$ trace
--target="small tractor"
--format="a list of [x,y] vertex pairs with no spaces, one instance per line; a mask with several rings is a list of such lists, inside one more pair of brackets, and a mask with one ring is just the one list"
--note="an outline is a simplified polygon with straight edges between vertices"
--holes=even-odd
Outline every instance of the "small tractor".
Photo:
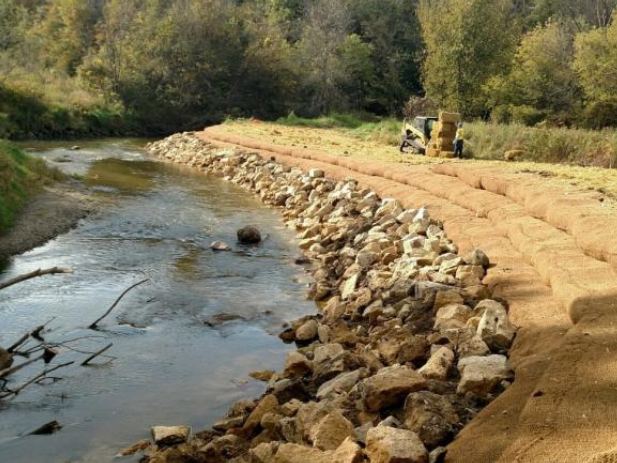
[[416,117],[412,120],[405,118],[402,130],[402,137],[400,148],[400,152],[407,152],[407,147],[412,153],[425,155],[432,157],[450,158],[454,157],[454,142],[457,132],[457,127],[461,118],[458,113],[449,113],[441,111],[438,117],[430,117],[422,116]]
[[400,152],[405,152],[408,147],[413,154],[425,154],[430,140],[433,127],[438,121],[438,117],[416,117],[412,120],[405,117],[402,132],[402,138],[400,146]]

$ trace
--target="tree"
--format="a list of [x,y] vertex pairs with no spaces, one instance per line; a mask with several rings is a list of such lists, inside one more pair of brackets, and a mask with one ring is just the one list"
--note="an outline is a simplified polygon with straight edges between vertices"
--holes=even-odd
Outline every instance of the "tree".
[[511,0],[421,0],[418,11],[426,50],[424,66],[424,84],[428,96],[438,102],[442,107],[462,112],[467,117],[485,116],[487,111],[487,96],[482,90],[491,77],[506,72],[515,50],[516,43],[519,37],[519,26],[513,15],[513,6]]
[[42,20],[35,31],[40,37],[39,43],[43,46],[42,55],[46,60],[46,64],[57,68],[72,75],[76,73],[77,69],[89,51],[90,47],[95,44],[96,32],[96,26],[103,13],[103,7],[106,0],[56,0],[48,5],[42,16]]
[[307,9],[304,19],[305,25],[299,42],[297,46],[298,56],[298,65],[306,75],[307,94],[311,101],[310,110],[316,114],[326,114],[340,103],[341,97],[339,85],[342,75],[342,69],[339,51],[348,34],[350,23],[350,13],[346,4],[341,0],[315,0]]
[[27,33],[27,11],[22,7],[16,4],[11,0],[0,0],[0,81],[7,77],[11,72],[19,63],[19,55]]
[[605,28],[597,28],[578,35],[575,43],[576,49],[575,53],[574,66],[579,76],[587,102],[586,115],[586,124],[593,127],[599,127],[617,124],[617,21],[613,20],[612,24]]
[[617,7],[617,0],[536,0],[530,10],[530,19],[537,24],[542,24],[552,19],[571,24],[575,26],[579,32],[585,31],[591,27],[605,27],[610,24],[613,13]]
[[288,26],[288,12],[281,13],[281,7],[268,0],[255,0],[240,7],[237,16],[243,19],[239,22],[243,52],[243,56],[239,65],[239,75],[232,91],[232,107],[238,111],[262,118],[274,118],[288,113],[297,104],[300,70],[293,61],[292,47],[286,37]]
[[574,55],[574,35],[571,27],[552,21],[545,25],[539,26],[524,36],[519,46],[508,75],[495,77],[488,86],[487,91],[493,104],[497,109],[497,117],[505,121],[513,119],[519,122],[531,124],[548,117],[568,122],[572,120],[574,113],[581,109],[577,107],[580,101],[580,89],[577,76],[572,67]]
[[362,41],[371,47],[372,51],[370,57],[375,75],[370,84],[365,86],[363,96],[358,101],[362,102],[364,109],[381,114],[395,114],[400,112],[403,102],[407,100],[410,94],[422,93],[421,72],[421,58],[423,45],[416,11],[418,0],[349,0],[349,7],[352,17],[352,31],[358,35]]

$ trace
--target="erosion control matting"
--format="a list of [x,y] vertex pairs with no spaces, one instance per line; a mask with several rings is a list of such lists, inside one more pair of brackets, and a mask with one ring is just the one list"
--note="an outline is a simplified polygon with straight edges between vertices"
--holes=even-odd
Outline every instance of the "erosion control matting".
[[196,135],[206,141],[224,146],[239,146],[254,150],[263,156],[275,156],[278,162],[303,168],[321,168],[331,177],[338,179],[352,177],[381,196],[397,198],[407,207],[426,206],[433,217],[442,220],[446,231],[464,253],[478,247],[486,252],[494,265],[486,280],[496,294],[510,302],[510,318],[520,329],[511,353],[511,360],[517,374],[514,384],[478,416],[449,448],[447,462],[466,463],[526,462],[533,463],[576,463],[617,461],[617,277],[617,221],[614,210],[605,207],[596,194],[567,194],[527,174],[501,173],[498,168],[474,167],[473,163],[411,166],[385,162],[338,157],[321,151],[282,146],[228,133],[219,125]]

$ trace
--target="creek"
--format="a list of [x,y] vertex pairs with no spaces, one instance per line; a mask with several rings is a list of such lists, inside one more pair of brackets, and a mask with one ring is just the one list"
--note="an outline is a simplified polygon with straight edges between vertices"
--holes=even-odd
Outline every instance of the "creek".
[[[57,266],[74,268],[75,273],[31,280],[0,292],[0,345],[7,347],[24,333],[54,317],[46,340],[62,340],[91,336],[70,346],[93,351],[113,342],[109,355],[117,358],[103,366],[79,367],[85,355],[63,348],[53,364],[74,360],[78,363],[55,373],[63,379],[53,384],[30,386],[15,398],[0,403],[0,462],[23,463],[110,462],[120,449],[148,436],[152,425],[191,425],[195,431],[207,427],[224,415],[228,406],[236,400],[259,396],[265,386],[247,377],[252,370],[280,369],[290,348],[275,336],[284,322],[314,311],[315,305],[304,298],[309,276],[293,262],[298,253],[292,232],[285,228],[279,214],[243,190],[220,179],[152,160],[141,148],[143,140],[100,140],[81,143],[80,151],[70,151],[64,142],[30,144],[32,151],[68,173],[81,177],[101,206],[99,211],[80,222],[74,230],[36,249],[0,264],[0,281],[40,268]],[[251,223],[269,237],[258,247],[244,247],[236,243],[235,230]],[[128,286],[146,277],[149,282],[128,294],[95,333],[85,328],[100,316]],[[52,436],[28,436],[29,432],[55,419],[64,427]],[[18,385],[42,370],[39,364],[11,378]],[[213,252],[208,245],[218,239],[232,245],[232,252]],[[230,321],[212,327],[204,322],[221,313]],[[138,461],[135,456],[121,461]]]

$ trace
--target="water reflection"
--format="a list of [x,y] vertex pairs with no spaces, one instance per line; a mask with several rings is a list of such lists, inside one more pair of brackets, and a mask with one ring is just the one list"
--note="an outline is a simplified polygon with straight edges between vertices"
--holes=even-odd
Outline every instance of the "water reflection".
[[[118,359],[101,368],[72,367],[63,372],[64,380],[50,386],[34,388],[8,404],[0,404],[0,460],[15,463],[108,462],[119,448],[147,436],[149,427],[156,424],[188,424],[200,429],[220,417],[231,401],[260,394],[263,384],[244,380],[252,369],[279,369],[288,349],[272,336],[282,322],[315,309],[304,297],[306,279],[301,268],[292,265],[296,249],[276,212],[260,205],[253,197],[225,182],[182,169],[153,162],[132,146],[115,140],[108,143],[82,144],[82,151],[72,152],[55,146],[38,154],[47,158],[70,157],[60,167],[85,174],[86,183],[111,199],[105,211],[86,220],[75,230],[42,247],[12,260],[0,275],[1,280],[41,267],[68,266],[75,269],[75,274],[35,280],[0,293],[0,345],[7,345],[22,333],[55,315],[51,339],[76,338],[88,333],[86,326],[104,312],[125,288],[147,276],[151,283],[133,290],[102,325],[101,337],[87,341],[90,349],[113,342],[111,353]],[[242,248],[235,244],[235,229],[247,224],[256,224],[269,238],[258,248]],[[66,427],[53,436],[18,437],[48,421],[58,420]],[[222,313],[240,318],[215,328],[204,323],[210,317]],[[233,252],[214,253],[208,246],[211,241],[224,240],[235,248]],[[62,351],[62,361],[79,358],[79,354]]]

